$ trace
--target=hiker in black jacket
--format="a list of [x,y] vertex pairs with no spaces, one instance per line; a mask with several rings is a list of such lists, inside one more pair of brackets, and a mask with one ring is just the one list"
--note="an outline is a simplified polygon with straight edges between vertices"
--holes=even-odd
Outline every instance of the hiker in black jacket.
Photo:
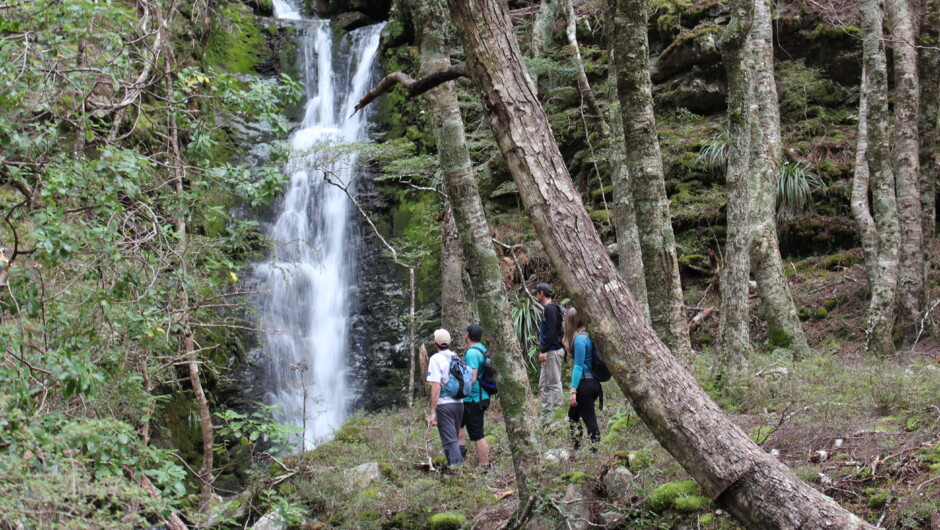
[[552,301],[553,291],[551,286],[547,283],[539,283],[535,289],[535,294],[539,302],[544,307],[540,323],[540,350],[539,359],[541,366],[539,381],[539,393],[542,415],[549,418],[553,412],[562,406],[563,398],[562,394],[561,369],[565,354],[562,344],[563,335],[562,328],[563,317],[561,307]]

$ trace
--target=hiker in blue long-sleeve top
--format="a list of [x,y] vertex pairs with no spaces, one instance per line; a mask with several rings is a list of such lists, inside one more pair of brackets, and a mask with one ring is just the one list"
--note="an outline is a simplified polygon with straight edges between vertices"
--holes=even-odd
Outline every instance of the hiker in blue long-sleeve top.
[[569,401],[570,408],[568,414],[570,424],[571,434],[575,449],[579,449],[583,432],[581,420],[586,427],[592,444],[591,451],[597,452],[596,444],[600,441],[600,434],[594,407],[594,402],[601,394],[602,388],[599,382],[595,379],[591,369],[593,362],[595,350],[593,343],[586,330],[581,324],[580,318],[575,308],[570,308],[567,312],[565,319],[565,334],[564,341],[565,347],[573,351],[573,363]]

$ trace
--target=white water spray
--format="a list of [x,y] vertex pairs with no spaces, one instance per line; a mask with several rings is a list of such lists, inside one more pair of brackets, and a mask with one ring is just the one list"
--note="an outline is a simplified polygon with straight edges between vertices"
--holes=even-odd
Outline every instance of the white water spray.
[[[334,38],[328,21],[313,20],[301,43],[306,104],[302,125],[290,136],[291,158],[284,171],[291,177],[274,222],[267,235],[275,243],[274,253],[267,262],[256,264],[254,274],[267,294],[259,300],[261,327],[278,333],[264,333],[267,402],[279,405],[283,421],[289,421],[304,430],[304,448],[309,449],[332,435],[344,420],[350,399],[347,389],[348,328],[351,284],[355,279],[357,244],[346,231],[352,217],[350,200],[343,191],[324,181],[324,174],[355,186],[355,154],[344,154],[341,161],[325,162],[324,144],[366,141],[366,120],[362,112],[352,116],[354,106],[370,87],[382,26],[368,26],[346,34],[334,50]],[[301,18],[296,8],[284,0],[273,0],[277,18]]]

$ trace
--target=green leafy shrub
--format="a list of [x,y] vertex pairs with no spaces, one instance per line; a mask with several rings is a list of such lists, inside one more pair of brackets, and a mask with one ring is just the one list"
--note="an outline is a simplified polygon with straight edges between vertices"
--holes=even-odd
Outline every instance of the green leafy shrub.
[[776,197],[776,205],[778,216],[784,219],[789,219],[802,212],[812,205],[812,190],[817,189],[824,189],[825,185],[819,177],[811,170],[807,164],[801,161],[794,162],[786,160],[780,168]]

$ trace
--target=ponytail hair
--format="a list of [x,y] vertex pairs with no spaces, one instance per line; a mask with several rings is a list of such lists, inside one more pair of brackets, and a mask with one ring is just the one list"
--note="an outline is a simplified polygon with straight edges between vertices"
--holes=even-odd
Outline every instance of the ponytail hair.
[[564,337],[562,343],[566,350],[573,356],[574,352],[573,347],[574,340],[579,334],[586,333],[585,327],[581,324],[581,320],[576,308],[573,307],[568,309],[564,321]]

